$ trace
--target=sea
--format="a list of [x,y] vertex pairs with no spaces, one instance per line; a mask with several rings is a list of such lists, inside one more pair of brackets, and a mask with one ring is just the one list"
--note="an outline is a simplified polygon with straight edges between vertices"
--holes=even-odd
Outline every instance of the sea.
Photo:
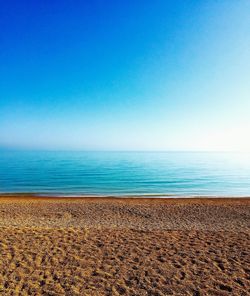
[[0,150],[0,193],[26,193],[51,196],[117,196],[166,197],[215,196],[224,197],[228,196],[237,197],[250,196],[250,153],[222,152],[120,152],[109,151],[102,152],[78,151],[28,151]]

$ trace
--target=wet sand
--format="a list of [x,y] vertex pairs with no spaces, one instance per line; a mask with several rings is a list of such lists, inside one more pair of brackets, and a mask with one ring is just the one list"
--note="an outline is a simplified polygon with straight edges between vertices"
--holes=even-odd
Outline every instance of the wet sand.
[[0,196],[0,295],[197,295],[250,295],[250,198],[235,199],[231,198],[221,199],[152,199],[84,198],[43,198],[42,197],[22,196]]

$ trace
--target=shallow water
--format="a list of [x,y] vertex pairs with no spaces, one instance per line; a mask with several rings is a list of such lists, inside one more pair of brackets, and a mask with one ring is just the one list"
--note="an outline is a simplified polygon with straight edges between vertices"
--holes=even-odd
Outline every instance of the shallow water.
[[100,195],[174,195],[189,196],[198,195],[205,196],[209,195],[216,196],[250,196],[250,154],[236,153],[160,152],[95,152],[15,151],[0,151],[0,192],[24,192],[44,194],[67,195],[83,195],[87,194]]

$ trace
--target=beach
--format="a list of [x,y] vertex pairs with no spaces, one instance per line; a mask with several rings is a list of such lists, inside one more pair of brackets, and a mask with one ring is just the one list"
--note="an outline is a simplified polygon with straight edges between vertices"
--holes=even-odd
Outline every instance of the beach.
[[250,290],[250,198],[102,198],[98,197],[70,198],[41,197],[22,194],[24,195],[1,195],[0,200],[0,295],[155,295],[194,295],[250,295]]

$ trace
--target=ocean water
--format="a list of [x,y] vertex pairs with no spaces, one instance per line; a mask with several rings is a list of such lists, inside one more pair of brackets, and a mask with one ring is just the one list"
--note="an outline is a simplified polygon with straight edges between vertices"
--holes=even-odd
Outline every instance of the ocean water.
[[114,195],[118,196],[137,195],[164,195],[187,196],[250,196],[250,154],[229,153],[165,152],[85,152],[5,151],[0,151],[0,193],[35,193],[47,195]]

